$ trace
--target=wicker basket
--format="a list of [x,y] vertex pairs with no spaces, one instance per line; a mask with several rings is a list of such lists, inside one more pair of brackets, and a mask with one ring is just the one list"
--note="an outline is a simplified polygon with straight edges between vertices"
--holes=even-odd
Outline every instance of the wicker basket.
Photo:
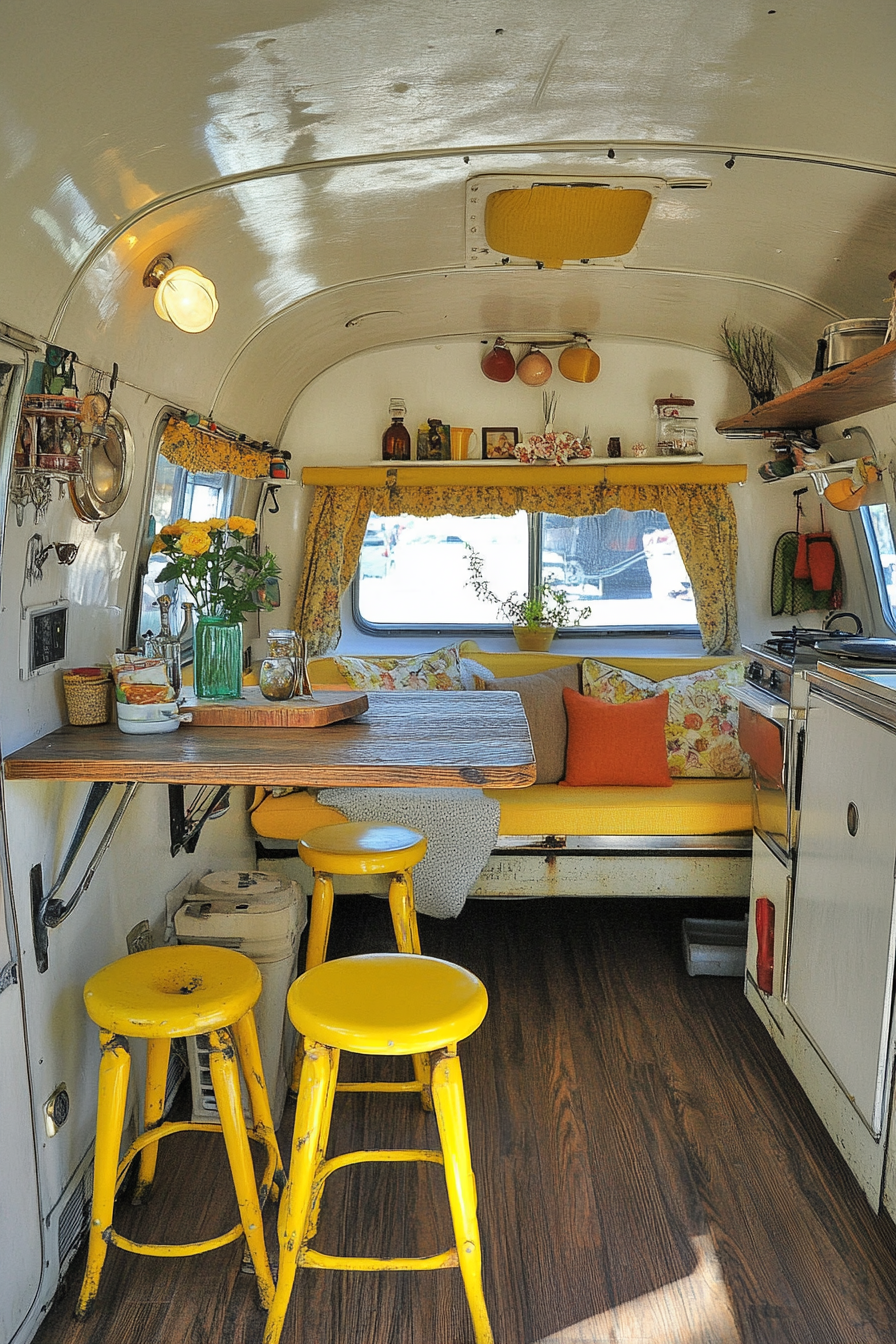
[[109,716],[111,677],[107,673],[97,676],[83,675],[73,672],[63,673],[63,681],[69,724],[76,726],[87,726],[107,723]]

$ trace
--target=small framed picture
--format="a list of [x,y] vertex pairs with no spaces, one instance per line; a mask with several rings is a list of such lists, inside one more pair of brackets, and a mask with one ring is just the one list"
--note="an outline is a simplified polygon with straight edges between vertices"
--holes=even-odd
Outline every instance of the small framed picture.
[[483,427],[481,440],[483,458],[493,460],[512,459],[514,455],[514,449],[519,441],[519,432],[517,427]]

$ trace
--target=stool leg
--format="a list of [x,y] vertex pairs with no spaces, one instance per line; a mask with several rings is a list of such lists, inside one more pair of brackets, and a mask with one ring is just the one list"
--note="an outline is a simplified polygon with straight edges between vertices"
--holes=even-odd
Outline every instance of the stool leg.
[[478,1223],[475,1178],[472,1168],[461,1070],[456,1050],[448,1048],[435,1054],[432,1059],[432,1094],[444,1158],[444,1170],[459,1262],[473,1325],[476,1344],[494,1344],[482,1287],[481,1247]]
[[279,1261],[277,1286],[266,1324],[263,1344],[278,1344],[296,1274],[298,1258],[305,1242],[314,1180],[318,1168],[320,1152],[326,1148],[327,1136],[325,1130],[334,1092],[333,1081],[338,1070],[339,1050],[309,1040],[306,1041],[296,1108],[289,1177],[278,1215]]
[[[170,1039],[147,1039],[146,1077],[144,1105],[144,1133],[158,1127],[163,1117],[170,1053]],[[133,1205],[142,1205],[148,1201],[156,1172],[159,1144],[154,1142],[140,1152],[137,1180],[132,1200]]]
[[270,1099],[263,1070],[254,1012],[250,1009],[232,1028],[243,1073],[250,1099],[254,1131],[266,1144],[268,1156],[265,1174],[259,1196],[262,1207],[269,1193],[272,1200],[276,1201],[286,1182],[275,1131],[270,1105]]
[[99,1079],[92,1204],[86,1268],[75,1315],[79,1319],[86,1317],[94,1306],[107,1249],[106,1234],[112,1223],[121,1142],[130,1069],[130,1055],[127,1039],[101,1028],[99,1035],[101,1051]]
[[398,952],[420,954],[421,948],[413,895],[413,884],[410,872],[402,871],[392,875],[389,891],[389,903]]
[[230,1034],[227,1029],[209,1032],[209,1068],[238,1203],[240,1217],[246,1242],[255,1271],[262,1308],[269,1308],[273,1299],[274,1286],[265,1247],[262,1218],[249,1144],[242,1108],[239,1075]]
[[[403,953],[420,955],[421,949],[413,892],[413,881],[410,871],[402,871],[392,875],[389,891],[389,902],[397,949]],[[425,1053],[413,1056],[415,1078],[421,1089],[421,1103],[425,1110],[432,1111],[429,1057]]]
[[325,961],[332,916],[334,897],[333,880],[331,874],[316,872],[310,904],[309,929],[305,968],[306,972]]
[[[322,963],[326,957],[334,900],[334,890],[332,876],[322,872],[315,872],[315,879],[309,907],[309,928],[305,967],[306,971]],[[301,1033],[297,1038],[289,1089],[293,1096],[298,1093],[302,1064],[303,1043]]]

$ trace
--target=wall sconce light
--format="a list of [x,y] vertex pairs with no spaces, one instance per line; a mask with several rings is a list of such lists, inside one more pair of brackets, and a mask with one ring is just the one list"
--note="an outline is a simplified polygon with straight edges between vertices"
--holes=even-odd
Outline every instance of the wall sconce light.
[[198,333],[207,330],[212,323],[219,307],[214,284],[194,268],[186,266],[175,266],[170,253],[157,256],[144,273],[143,286],[154,289],[154,309],[160,317],[188,333]]

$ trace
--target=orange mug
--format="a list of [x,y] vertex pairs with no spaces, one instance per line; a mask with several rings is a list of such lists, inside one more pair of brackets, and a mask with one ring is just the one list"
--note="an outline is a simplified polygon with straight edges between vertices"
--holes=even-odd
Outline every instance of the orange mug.
[[451,436],[451,460],[467,460],[470,439],[474,432],[472,428],[452,427],[450,432]]

